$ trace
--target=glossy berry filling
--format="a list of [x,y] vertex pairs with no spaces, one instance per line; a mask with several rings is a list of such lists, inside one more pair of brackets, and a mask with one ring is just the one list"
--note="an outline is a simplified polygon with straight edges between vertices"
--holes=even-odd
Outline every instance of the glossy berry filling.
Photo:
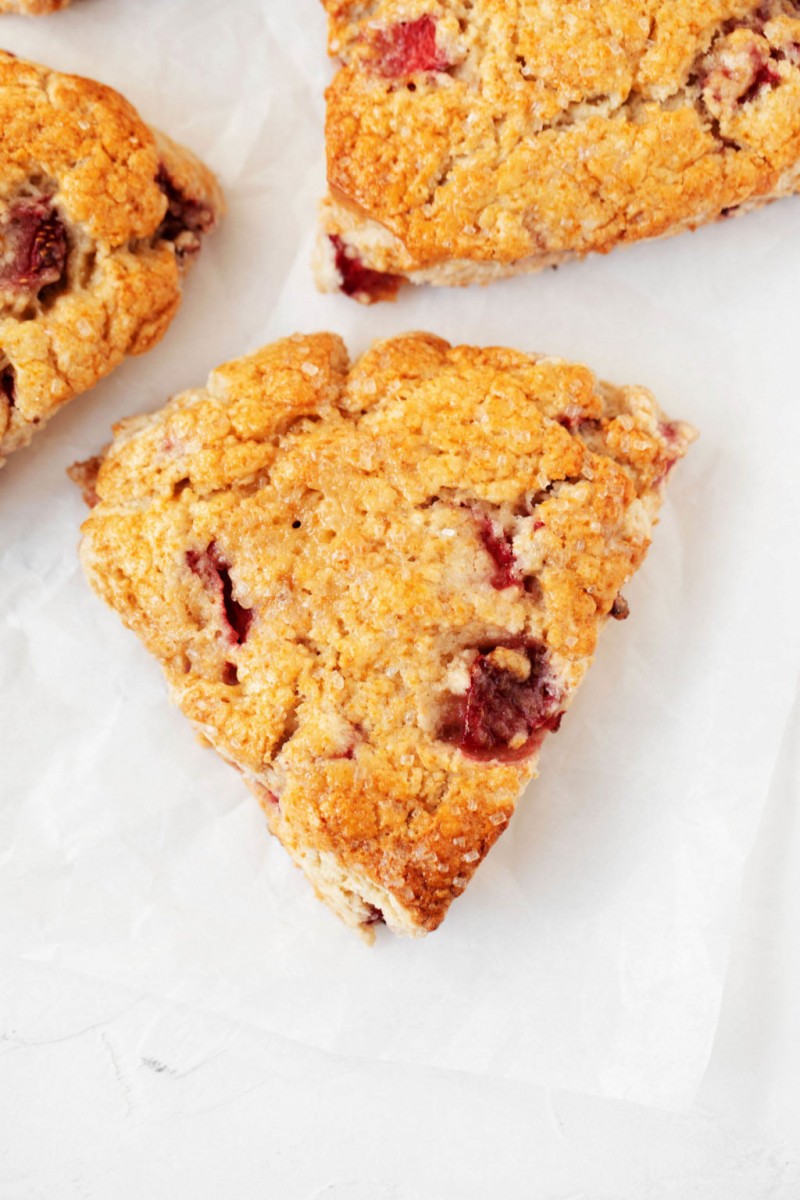
[[507,647],[526,657],[530,668],[526,678],[499,666],[491,657],[497,646],[481,648],[472,665],[469,686],[465,697],[454,697],[441,734],[444,740],[454,743],[468,757],[484,760],[518,761],[527,757],[538,748],[546,732],[558,730],[562,715],[560,693],[552,678],[545,649],[539,642]]
[[[225,561],[213,541],[204,552],[189,550],[186,556],[187,565],[209,591],[217,594],[221,602],[223,619],[227,628],[228,638],[231,643],[241,645],[246,641],[253,618],[253,610],[245,607],[238,602],[234,596],[229,564]],[[234,683],[238,680],[228,677],[223,682]]]
[[365,266],[357,256],[349,249],[338,235],[331,235],[330,240],[333,246],[335,255],[335,266],[341,281],[339,285],[340,291],[349,297],[366,299],[370,301],[388,299],[395,295],[402,281],[402,277],[373,270]]
[[196,253],[200,249],[202,235],[210,231],[215,223],[214,213],[208,206],[186,196],[175,184],[162,164],[155,180],[167,198],[168,204],[167,211],[156,234],[156,238],[174,243],[177,257],[181,260]]
[[68,250],[67,234],[63,223],[48,200],[22,200],[13,206],[0,233],[0,290],[9,290],[35,296],[46,286],[57,283],[64,273]]
[[447,58],[438,48],[436,42],[436,19],[427,14],[413,21],[395,23],[379,31],[375,39],[375,48],[377,52],[377,70],[386,78],[400,78],[419,72],[443,72],[451,65]]
[[509,534],[497,527],[487,515],[481,514],[477,517],[479,525],[479,535],[484,548],[493,560],[494,570],[490,580],[492,586],[499,591],[514,586],[521,586],[523,581],[518,569],[514,555],[512,540]]

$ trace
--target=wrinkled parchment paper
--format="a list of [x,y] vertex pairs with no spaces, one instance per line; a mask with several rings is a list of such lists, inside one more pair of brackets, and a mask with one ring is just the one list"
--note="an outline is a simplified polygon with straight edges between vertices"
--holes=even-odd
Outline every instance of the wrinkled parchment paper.
[[[798,533],[800,200],[684,237],[483,290],[404,293],[399,303],[370,310],[314,292],[309,267],[316,199],[323,182],[324,21],[315,0],[76,0],[71,11],[38,21],[2,17],[2,43],[15,52],[114,83],[153,121],[200,152],[226,184],[230,213],[190,278],[185,305],[163,344],[75,403],[0,475],[0,693],[3,697],[0,820],[0,950],[194,1004],[332,1051],[509,1076],[660,1105],[685,1103],[700,1080],[714,1035],[739,887],[796,686],[800,661]],[[381,937],[370,950],[328,914],[264,828],[257,806],[234,772],[197,744],[187,722],[168,704],[159,671],[136,640],[88,590],[74,552],[83,508],[63,469],[100,448],[114,419],[158,406],[174,391],[203,382],[210,367],[281,335],[323,328],[337,330],[357,353],[374,337],[423,327],[457,340],[505,344],[585,360],[606,378],[651,385],[668,413],[695,422],[703,436],[676,472],[651,555],[627,593],[632,618],[606,629],[596,663],[560,732],[545,745],[540,771],[507,832],[438,933],[417,944]]]

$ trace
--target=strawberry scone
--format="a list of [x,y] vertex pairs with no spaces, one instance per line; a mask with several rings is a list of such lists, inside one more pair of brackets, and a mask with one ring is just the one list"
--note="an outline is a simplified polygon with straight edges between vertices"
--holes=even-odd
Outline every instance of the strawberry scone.
[[329,334],[291,337],[213,371],[206,387],[182,393],[157,413],[121,422],[105,454],[72,470],[93,509],[83,527],[81,558],[90,583],[159,660],[175,702],[221,755],[239,769],[263,805],[269,826],[335,913],[370,936],[379,921],[399,933],[419,935],[436,928],[509,821],[547,733],[558,729],[609,616],[628,615],[620,593],[647,551],[669,472],[694,436],[690,427],[665,419],[648,390],[602,384],[583,366],[505,349],[459,348],[421,332],[378,343],[351,365],[341,339]]
[[61,74],[0,51],[0,356],[0,461],[27,442],[61,406],[96,383],[128,355],[148,351],[164,334],[180,303],[183,275],[222,211],[222,197],[214,175],[189,152],[147,126],[126,100],[106,86],[82,78]]
[[328,199],[324,202],[316,268],[319,286],[369,302],[391,297],[402,283],[467,284],[535,270],[644,239],[663,237],[756,207],[797,190],[800,176],[800,6],[797,0],[586,0],[578,4],[531,0],[323,0],[330,17],[330,51],[342,64],[327,94]]

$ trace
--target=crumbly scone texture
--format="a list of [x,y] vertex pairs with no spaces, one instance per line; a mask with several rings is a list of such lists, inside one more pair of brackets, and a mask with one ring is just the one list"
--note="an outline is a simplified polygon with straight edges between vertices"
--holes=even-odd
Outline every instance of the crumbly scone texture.
[[401,279],[444,284],[482,282],[697,226],[797,190],[800,168],[800,3],[796,0],[589,0],[568,4],[527,0],[322,0],[330,15],[330,52],[343,63],[328,91],[327,152],[329,185],[316,264],[319,286],[370,301],[393,293]]
[[0,13],[16,13],[36,15],[52,12],[67,7],[72,0],[0,0]]
[[97,82],[62,74],[0,51],[0,333],[0,461],[27,442],[61,406],[96,383],[128,355],[142,353],[159,341],[179,306],[183,273],[222,210],[221,192],[213,174],[188,151],[147,126],[123,97]]
[[626,615],[619,592],[646,554],[667,475],[693,436],[688,425],[666,421],[648,390],[599,384],[586,367],[505,349],[459,348],[421,332],[378,343],[351,365],[343,342],[334,335],[294,336],[213,371],[206,388],[181,393],[157,413],[120,423],[110,449],[75,472],[93,511],[83,526],[81,558],[90,582],[159,660],[175,701],[214,747],[242,772],[263,803],[269,825],[329,905],[348,923],[368,932],[381,919],[397,932],[419,934],[435,928],[508,822],[547,732],[555,729],[592,657],[599,632],[609,615]]

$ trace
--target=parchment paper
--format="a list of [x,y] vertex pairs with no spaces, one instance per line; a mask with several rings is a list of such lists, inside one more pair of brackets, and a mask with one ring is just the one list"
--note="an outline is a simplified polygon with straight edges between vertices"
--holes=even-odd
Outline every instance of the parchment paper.
[[[71,11],[41,20],[2,17],[1,42],[17,53],[105,80],[121,89],[148,118],[197,150],[223,177],[231,211],[189,280],[185,305],[164,342],[74,404],[0,475],[0,694],[3,698],[0,821],[0,950],[194,1004],[333,1051],[502,1075],[666,1106],[687,1102],[702,1075],[715,1031],[742,868],[753,841],[800,671],[798,520],[800,200],[674,240],[482,290],[406,292],[396,305],[368,309],[314,292],[309,267],[316,199],[323,186],[324,21],[313,0],[77,0]],[[210,368],[285,333],[336,329],[358,353],[375,337],[422,327],[456,340],[514,345],[587,361],[604,377],[652,386],[668,414],[695,422],[703,436],[677,471],[650,556],[630,589],[631,620],[607,629],[593,669],[507,832],[438,933],[416,944],[384,937],[370,950],[331,917],[265,830],[257,806],[233,771],[197,744],[187,722],[168,705],[158,667],[83,582],[74,550],[83,508],[63,469],[103,445],[113,419],[159,406],[174,391],[203,382]]]

